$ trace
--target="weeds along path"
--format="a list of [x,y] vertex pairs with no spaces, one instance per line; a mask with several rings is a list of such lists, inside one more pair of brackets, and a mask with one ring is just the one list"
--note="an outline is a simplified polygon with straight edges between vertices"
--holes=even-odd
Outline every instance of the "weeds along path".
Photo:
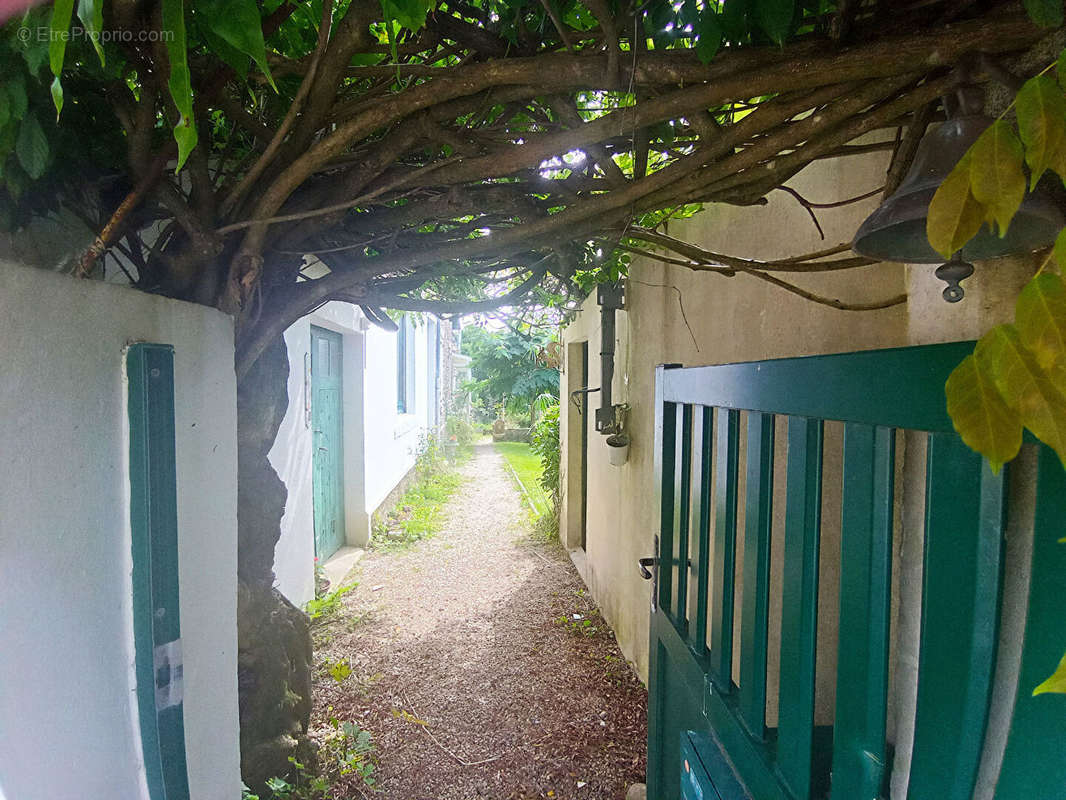
[[[475,456],[460,469],[465,482],[446,506],[444,527],[436,536],[399,550],[371,551],[358,566],[358,587],[342,596],[339,610],[316,626],[315,708],[312,734],[321,740],[347,721],[370,733],[376,749],[373,790],[352,772],[334,786],[335,798],[379,797],[383,800],[516,800],[526,798],[622,800],[628,785],[644,779],[646,738],[646,696],[559,543],[531,539],[528,514],[499,454],[490,446],[475,447]],[[335,758],[327,746],[323,758]]]

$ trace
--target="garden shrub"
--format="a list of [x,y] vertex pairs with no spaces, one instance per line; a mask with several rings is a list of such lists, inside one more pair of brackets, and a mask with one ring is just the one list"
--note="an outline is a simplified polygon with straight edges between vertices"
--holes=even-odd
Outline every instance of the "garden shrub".
[[557,403],[547,408],[530,430],[530,448],[540,457],[542,468],[541,485],[552,498],[553,506],[557,509],[560,492],[560,461],[559,404]]

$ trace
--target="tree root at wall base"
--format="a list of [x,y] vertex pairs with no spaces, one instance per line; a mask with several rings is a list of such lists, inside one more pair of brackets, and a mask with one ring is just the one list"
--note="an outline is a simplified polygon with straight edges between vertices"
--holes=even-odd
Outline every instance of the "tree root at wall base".
[[270,585],[249,584],[242,581],[238,585],[238,674],[241,768],[243,780],[252,791],[265,793],[265,783],[270,777],[286,777],[294,770],[290,757],[304,764],[313,765],[315,749],[306,735],[311,709],[312,646],[308,618]]

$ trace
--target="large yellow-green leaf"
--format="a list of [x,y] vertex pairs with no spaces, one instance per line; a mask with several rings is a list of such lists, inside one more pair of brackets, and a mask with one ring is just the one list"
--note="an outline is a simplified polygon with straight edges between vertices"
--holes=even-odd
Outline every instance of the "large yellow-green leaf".
[[970,157],[969,151],[948,175],[936,192],[930,204],[927,220],[927,236],[934,249],[948,259],[977,233],[984,221],[985,215],[983,207],[974,197],[971,190]]
[[1036,687],[1032,692],[1033,696],[1045,693],[1066,693],[1066,655],[1064,655],[1054,673],[1043,682]]
[[[1015,324],[1023,345],[1034,354],[1040,367],[1050,373],[1053,367],[1066,362],[1066,286],[1060,276],[1044,272],[1032,279],[1022,291],[1017,301]],[[1057,383],[1055,376],[1051,374],[1052,382]],[[1059,386],[1060,391],[1064,391],[1065,387]]]
[[975,352],[979,367],[993,376],[997,388],[1009,407],[1017,412],[1023,425],[1043,442],[1054,450],[1066,468],[1066,395],[1058,389],[1037,361],[1035,355],[1024,347],[1015,325],[998,325],[979,340]]
[[1018,414],[1008,407],[996,387],[991,375],[981,368],[974,356],[970,355],[955,368],[945,385],[948,412],[956,430],[967,445],[987,458],[993,471],[997,472],[1003,464],[1013,459],[1020,449],[1023,429]]
[[1054,244],[1053,251],[1054,259],[1061,269],[1066,270],[1066,227],[1058,235]]
[[1009,124],[1002,120],[997,120],[983,132],[970,150],[970,166],[971,190],[975,199],[984,206],[989,220],[996,223],[1001,237],[1005,235],[1011,220],[1023,200],[1026,189],[1026,181],[1022,166],[1023,156],[1022,145]]
[[1048,75],[1039,75],[1025,82],[1016,98],[1016,109],[1020,136],[1025,148],[1025,158],[1031,172],[1030,185],[1035,185],[1046,169],[1052,168],[1066,179],[1066,97],[1056,81]]

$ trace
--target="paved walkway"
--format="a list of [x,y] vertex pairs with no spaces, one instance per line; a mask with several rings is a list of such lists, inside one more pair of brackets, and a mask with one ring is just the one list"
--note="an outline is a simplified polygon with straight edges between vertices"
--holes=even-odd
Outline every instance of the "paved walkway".
[[[316,709],[312,733],[321,736],[331,718],[355,723],[372,734],[378,753],[377,777],[381,800],[516,800],[523,798],[622,800],[629,784],[644,780],[647,698],[558,542],[540,543],[531,540],[526,510],[500,455],[486,444],[461,468],[466,482],[449,503],[444,531],[401,552],[370,551],[353,573],[360,586],[344,597],[344,610],[316,630]],[[338,785],[337,797],[371,796],[367,788],[352,777]],[[337,662],[350,664],[352,673],[339,682],[327,672]]]

